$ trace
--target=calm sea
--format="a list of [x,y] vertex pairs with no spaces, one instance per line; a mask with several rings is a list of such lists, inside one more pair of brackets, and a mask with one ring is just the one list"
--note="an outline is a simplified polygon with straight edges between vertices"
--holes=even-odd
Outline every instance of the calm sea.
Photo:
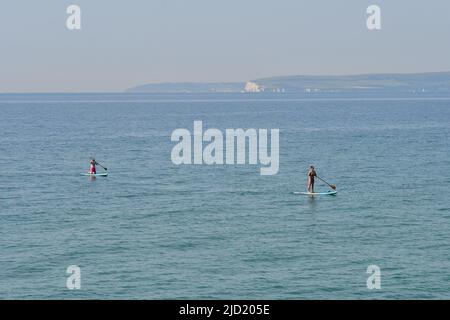
[[[58,298],[207,299],[347,299],[450,298],[450,98],[412,98],[315,97],[311,99],[289,95],[208,94],[204,95],[76,94],[0,95],[0,298]],[[177,166],[171,163],[171,132],[178,128],[193,129],[194,120],[202,120],[205,129],[251,128],[280,129],[280,170],[276,176],[260,176],[259,166]],[[338,196],[311,197],[292,194],[306,189],[306,169],[314,164],[320,176],[338,186]],[[109,177],[93,179],[79,175],[88,170],[90,156],[108,168]],[[81,290],[68,290],[66,269],[70,264],[81,267]],[[366,285],[368,265],[377,265],[381,270],[381,290],[369,290]],[[328,186],[317,184],[316,190],[327,191]]]

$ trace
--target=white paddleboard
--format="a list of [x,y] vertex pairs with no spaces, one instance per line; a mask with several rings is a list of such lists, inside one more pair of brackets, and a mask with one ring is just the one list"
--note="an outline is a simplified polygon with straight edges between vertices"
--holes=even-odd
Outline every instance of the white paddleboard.
[[104,173],[99,173],[95,174],[87,173],[81,173],[82,176],[100,177],[104,177],[108,176],[108,173],[106,172]]
[[303,195],[315,196],[316,195],[336,195],[337,193],[337,191],[329,191],[327,192],[316,193],[306,192],[294,192],[294,194]]

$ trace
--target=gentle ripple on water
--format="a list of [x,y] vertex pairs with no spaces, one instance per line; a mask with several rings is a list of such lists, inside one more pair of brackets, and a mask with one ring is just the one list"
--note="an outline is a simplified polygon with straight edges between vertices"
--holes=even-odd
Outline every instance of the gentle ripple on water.
[[[244,98],[240,96],[173,97],[121,95],[55,96],[28,96],[0,97],[0,217],[1,233],[0,266],[0,298],[123,298],[174,299],[191,298],[296,299],[305,298],[344,299],[449,298],[450,239],[449,164],[450,100],[446,99],[276,99]],[[192,128],[194,120],[202,120],[205,128],[280,128],[280,170],[277,176],[260,176],[258,166],[174,166],[170,160],[170,133],[177,128]],[[292,194],[306,187],[305,171],[310,164],[315,164],[320,174],[338,185],[339,193],[336,197],[309,198]],[[85,171],[90,156],[94,156],[108,167],[108,178],[91,180],[78,174]],[[66,268],[73,263],[82,267],[82,291],[70,291],[65,288]],[[371,264],[380,265],[382,272],[382,290],[370,292],[366,287],[366,268]]]

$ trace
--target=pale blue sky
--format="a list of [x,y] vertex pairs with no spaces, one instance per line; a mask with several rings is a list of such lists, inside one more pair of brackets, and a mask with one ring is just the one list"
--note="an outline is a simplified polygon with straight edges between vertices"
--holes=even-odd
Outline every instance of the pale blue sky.
[[[42,92],[121,91],[128,87],[145,83],[192,81],[243,81],[267,76],[305,74],[342,74],[394,72],[450,71],[450,0],[347,0],[343,1],[329,0],[135,0],[128,1],[100,0],[41,0],[37,1],[9,0],[0,3],[0,92]],[[70,31],[65,28],[66,6],[77,3],[82,9],[82,31]],[[371,32],[366,29],[366,7],[376,3],[382,8],[382,31]]]

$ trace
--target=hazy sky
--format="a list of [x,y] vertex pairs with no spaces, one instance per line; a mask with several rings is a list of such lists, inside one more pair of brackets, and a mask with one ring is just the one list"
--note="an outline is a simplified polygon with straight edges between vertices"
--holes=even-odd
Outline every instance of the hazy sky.
[[[347,0],[343,1],[331,0],[126,0],[38,0],[4,0],[0,4],[0,92],[32,92],[121,91],[128,87],[145,83],[193,81],[241,81],[277,75],[312,74],[353,74],[357,73],[450,71],[450,0]],[[66,27],[66,8],[71,4],[80,5],[82,12],[82,30],[70,32]],[[366,26],[366,8],[373,3],[382,8],[382,31],[369,31]]]

